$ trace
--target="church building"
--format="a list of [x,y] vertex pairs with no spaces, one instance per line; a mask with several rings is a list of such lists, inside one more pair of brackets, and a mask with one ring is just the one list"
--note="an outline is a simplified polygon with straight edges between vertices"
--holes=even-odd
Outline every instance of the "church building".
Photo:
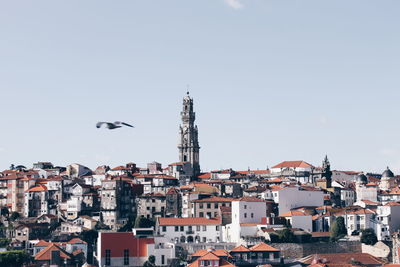
[[200,148],[198,140],[198,129],[196,124],[195,126],[195,113],[193,109],[193,100],[190,96],[188,91],[183,100],[183,109],[181,115],[182,123],[179,130],[180,140],[178,147],[179,153],[179,162],[189,162],[193,170],[193,176],[196,177],[200,174],[199,153]]

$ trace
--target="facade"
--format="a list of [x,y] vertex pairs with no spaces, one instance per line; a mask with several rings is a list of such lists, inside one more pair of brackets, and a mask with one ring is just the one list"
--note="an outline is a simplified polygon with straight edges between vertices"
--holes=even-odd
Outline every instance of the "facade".
[[192,217],[206,217],[210,218],[215,217],[219,217],[220,213],[220,208],[223,207],[231,207],[231,203],[233,200],[233,198],[215,197],[212,197],[208,198],[200,199],[192,201],[193,211]]
[[200,148],[198,140],[198,130],[197,125],[194,124],[195,120],[195,113],[193,109],[193,99],[189,95],[189,91],[186,97],[184,97],[183,102],[183,111],[181,112],[182,124],[179,131],[180,137],[180,141],[178,146],[179,154],[179,162],[190,162],[192,167],[194,176],[196,176],[200,173],[199,152]]
[[129,217],[135,214],[136,211],[135,206],[135,196],[131,187],[129,183],[123,180],[119,179],[113,180],[105,180],[102,182],[101,195],[100,193],[101,203],[101,208],[100,206],[102,222],[107,225],[112,229],[116,229],[121,225],[123,225],[127,222]]
[[306,206],[310,206],[317,207],[323,206],[324,202],[324,195],[323,191],[313,187],[301,186],[276,186],[262,193],[262,198],[274,200],[278,205],[279,214],[285,213],[295,208]]
[[179,243],[211,243],[218,242],[222,241],[222,223],[220,219],[194,218],[158,218],[156,225],[156,233],[166,238],[168,242]]
[[175,258],[175,247],[172,243],[168,243],[165,239],[153,237],[151,238],[142,238],[136,237],[133,233],[125,232],[118,233],[112,232],[100,232],[99,235],[97,245],[97,259],[99,263],[99,266],[112,266],[116,267],[127,266],[142,266],[147,260],[150,255],[155,256],[155,266],[168,266],[171,260]]
[[166,205],[167,203],[165,194],[157,193],[155,194],[146,194],[139,197],[137,201],[138,201],[138,210],[137,212],[138,216],[146,218],[165,217],[166,215]]
[[239,243],[243,239],[248,237],[252,237],[256,236],[258,229],[258,225],[266,224],[267,210],[267,206],[266,202],[260,199],[256,198],[251,198],[245,197],[240,199],[232,201],[232,223],[227,225],[226,226],[225,238],[229,242]]
[[396,202],[390,202],[386,204],[377,207],[376,218],[377,223],[375,232],[377,236],[378,240],[387,241],[391,240],[392,235],[399,230],[400,226],[400,204]]

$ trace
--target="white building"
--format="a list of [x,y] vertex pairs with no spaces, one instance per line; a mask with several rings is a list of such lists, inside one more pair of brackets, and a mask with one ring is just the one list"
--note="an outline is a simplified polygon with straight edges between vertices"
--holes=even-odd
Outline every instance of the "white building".
[[400,224],[400,204],[396,202],[390,202],[382,206],[378,206],[376,220],[377,220],[376,231],[377,236],[378,240],[387,241],[391,240],[391,237],[393,233],[399,230]]
[[166,238],[168,242],[181,243],[194,243],[192,242],[201,243],[219,242],[222,241],[222,222],[218,217],[217,219],[199,218],[194,217],[188,218],[163,218],[159,217],[161,218],[157,218],[156,227],[156,233]]
[[155,266],[167,266],[170,264],[171,260],[175,258],[175,248],[174,244],[170,243],[164,238],[155,237],[149,238],[142,238],[136,237],[133,233],[127,232],[116,233],[110,232],[100,232],[99,235],[97,245],[97,254],[96,256],[100,266],[110,266],[114,267],[127,266],[142,266],[147,261],[149,256],[151,255],[155,256]]
[[258,225],[266,225],[267,209],[266,201],[257,198],[246,197],[233,201],[232,202],[232,223],[227,225],[226,226],[225,238],[227,242],[231,242],[240,243],[243,238],[250,237],[256,237],[259,229]]
[[324,200],[324,195],[323,191],[319,189],[314,187],[302,186],[275,186],[270,189],[265,191],[261,195],[263,199],[271,199],[278,204],[279,214],[285,213],[295,208],[301,207],[308,206],[318,207],[323,206]]
[[290,224],[292,228],[297,228],[305,230],[305,231],[312,232],[313,228],[312,217],[312,215],[306,214],[306,213],[302,211],[294,210],[295,211],[290,211],[283,214],[279,215],[280,217],[284,217],[289,224]]

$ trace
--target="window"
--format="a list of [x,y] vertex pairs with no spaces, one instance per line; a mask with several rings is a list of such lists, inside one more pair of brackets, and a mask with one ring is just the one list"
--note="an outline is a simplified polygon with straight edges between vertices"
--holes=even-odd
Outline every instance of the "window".
[[162,231],[165,232],[166,232],[166,226],[162,226]]
[[200,229],[200,225],[197,225],[196,227],[196,231],[200,231],[201,227]]
[[179,231],[179,227],[177,226],[175,226],[175,232],[178,232]]
[[184,226],[180,226],[180,231],[183,232],[184,230]]
[[254,218],[254,213],[251,213],[251,218]]
[[200,212],[199,215],[199,217],[204,217],[204,213],[202,212]]
[[211,207],[211,203],[208,203],[207,205],[207,209],[210,209]]
[[244,213],[244,218],[247,218],[247,213]]
[[129,251],[130,250],[126,249],[124,251],[124,265],[129,265]]
[[105,265],[109,265],[111,264],[110,259],[111,261],[111,250],[107,249],[105,251]]
[[206,225],[203,225],[203,231],[206,231],[207,229]]
[[203,209],[203,203],[200,203],[199,206],[200,209]]
[[219,226],[217,224],[216,229],[216,231],[219,231]]
[[244,205],[244,209],[247,209],[247,205]]
[[205,236],[204,238],[203,236],[203,242],[205,243],[207,241]]
[[218,203],[215,203],[214,206],[215,209],[218,209]]
[[161,264],[164,265],[165,263],[165,255],[162,255],[161,258]]

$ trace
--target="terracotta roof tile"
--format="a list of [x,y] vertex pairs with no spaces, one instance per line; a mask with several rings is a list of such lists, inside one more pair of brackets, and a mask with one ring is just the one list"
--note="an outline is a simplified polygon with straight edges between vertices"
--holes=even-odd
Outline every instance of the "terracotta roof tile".
[[255,245],[249,249],[252,251],[281,251],[278,249],[274,248],[271,246],[263,242],[258,243],[260,244]]

